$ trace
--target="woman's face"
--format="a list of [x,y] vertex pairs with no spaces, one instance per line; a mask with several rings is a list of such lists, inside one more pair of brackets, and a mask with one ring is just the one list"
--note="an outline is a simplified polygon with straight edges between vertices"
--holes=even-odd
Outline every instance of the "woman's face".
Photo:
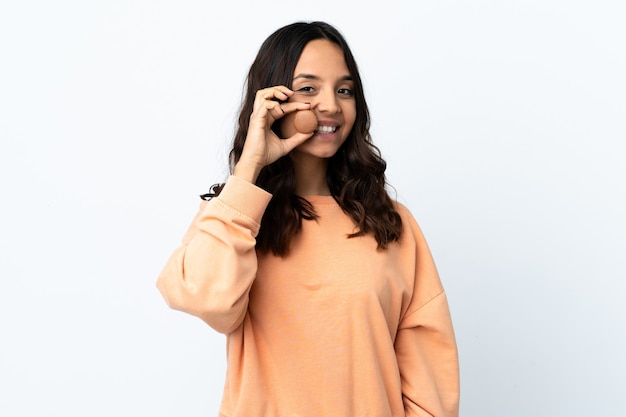
[[[342,49],[336,44],[324,39],[311,41],[306,45],[294,70],[292,89],[295,93],[289,101],[307,102],[311,104],[311,108],[317,116],[318,126],[312,137],[292,151],[293,156],[300,154],[306,154],[320,158],[328,158],[334,155],[350,134],[356,118],[356,106],[353,89],[354,85],[352,78],[345,62]],[[285,117],[281,124],[281,132],[284,137],[291,137],[296,131],[293,122],[294,112]]]

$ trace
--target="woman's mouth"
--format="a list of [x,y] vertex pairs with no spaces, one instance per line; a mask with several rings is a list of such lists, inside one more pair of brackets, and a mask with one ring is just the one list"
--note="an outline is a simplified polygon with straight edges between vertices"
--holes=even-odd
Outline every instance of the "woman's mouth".
[[338,127],[336,126],[325,126],[321,125],[317,127],[316,132],[324,134],[330,133],[334,133],[336,131]]

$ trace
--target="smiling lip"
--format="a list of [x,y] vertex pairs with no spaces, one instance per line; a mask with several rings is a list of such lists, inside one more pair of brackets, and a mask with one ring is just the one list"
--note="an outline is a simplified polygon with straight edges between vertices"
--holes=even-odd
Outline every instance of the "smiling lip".
[[321,134],[331,134],[335,133],[339,129],[340,125],[337,121],[331,120],[319,120],[317,128],[315,130],[316,133]]

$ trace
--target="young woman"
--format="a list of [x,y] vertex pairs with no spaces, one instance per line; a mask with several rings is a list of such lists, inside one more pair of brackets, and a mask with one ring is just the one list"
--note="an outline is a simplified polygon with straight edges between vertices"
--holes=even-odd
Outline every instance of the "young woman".
[[[158,279],[158,287],[170,307],[193,314],[227,336],[228,367],[220,415],[226,417],[317,417],[458,416],[459,385],[457,351],[446,296],[424,237],[408,209],[391,199],[386,190],[385,163],[369,136],[369,115],[357,66],[346,41],[336,29],[323,22],[293,23],[277,30],[262,45],[247,77],[247,88],[230,157],[232,175],[206,196],[180,247],[175,250]],[[296,129],[298,112],[314,112],[314,132],[302,133]]]

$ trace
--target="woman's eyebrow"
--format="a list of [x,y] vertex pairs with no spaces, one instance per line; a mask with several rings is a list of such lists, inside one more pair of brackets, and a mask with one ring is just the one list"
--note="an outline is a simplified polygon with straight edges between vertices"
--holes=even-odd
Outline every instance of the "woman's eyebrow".
[[305,79],[318,80],[321,78],[317,76],[310,74],[303,73],[294,77],[294,81],[298,79]]
[[[320,80],[320,77],[312,74],[301,73],[294,77],[293,81],[300,79],[319,80]],[[340,77],[339,81],[352,81],[353,79],[351,75],[345,75],[341,77]]]

